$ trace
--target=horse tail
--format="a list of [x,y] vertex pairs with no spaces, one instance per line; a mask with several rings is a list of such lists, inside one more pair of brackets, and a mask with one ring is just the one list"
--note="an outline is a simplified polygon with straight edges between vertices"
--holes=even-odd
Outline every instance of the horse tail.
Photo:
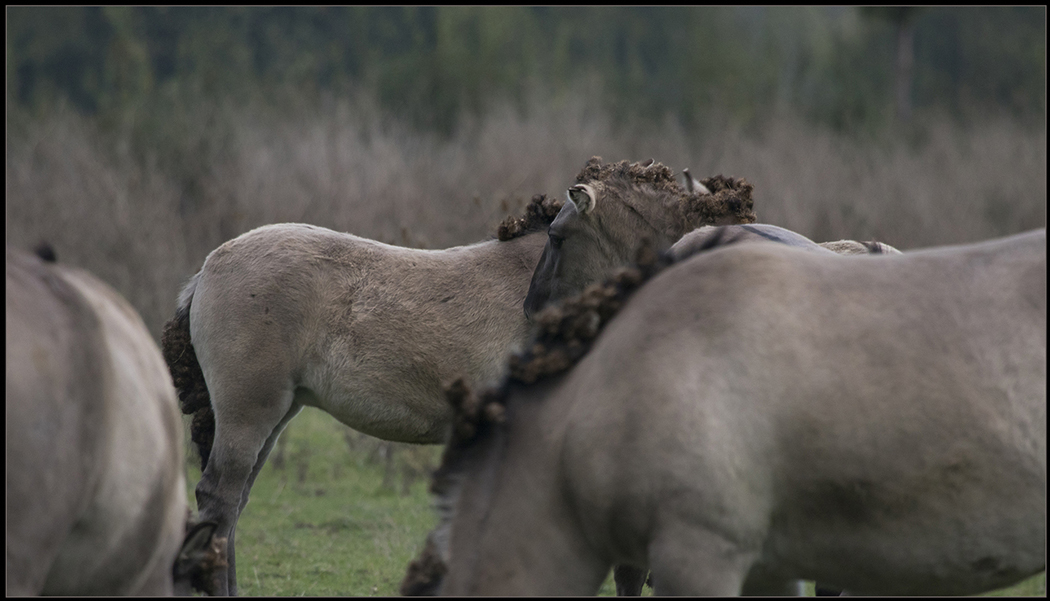
[[183,414],[193,414],[191,429],[191,439],[196,445],[201,461],[201,471],[206,467],[214,438],[215,420],[206,383],[190,338],[190,306],[201,274],[199,270],[182,291],[179,297],[175,316],[164,325],[162,336],[162,350],[178,394],[180,407]]

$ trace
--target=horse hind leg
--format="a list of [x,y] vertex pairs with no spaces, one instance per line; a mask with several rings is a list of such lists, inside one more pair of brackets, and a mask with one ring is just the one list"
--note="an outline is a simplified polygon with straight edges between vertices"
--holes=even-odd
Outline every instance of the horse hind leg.
[[239,511],[243,511],[248,501],[250,491],[257,477],[261,471],[278,438],[285,429],[289,422],[301,412],[303,405],[293,402],[292,406],[267,438],[262,448],[259,453],[258,458],[253,468],[243,493]]
[[250,490],[279,434],[301,408],[294,400],[290,383],[279,384],[271,381],[272,386],[266,386],[263,379],[239,378],[239,382],[252,381],[251,390],[237,390],[209,384],[215,416],[215,436],[211,455],[196,489],[199,519],[215,521],[218,525],[215,536],[227,538],[227,554],[228,570],[219,576],[218,594],[237,595],[235,549],[235,532],[240,513],[248,501]]

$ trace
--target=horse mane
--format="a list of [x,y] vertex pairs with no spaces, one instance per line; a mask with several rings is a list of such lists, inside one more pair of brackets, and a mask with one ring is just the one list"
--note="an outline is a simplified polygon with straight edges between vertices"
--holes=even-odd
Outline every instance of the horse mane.
[[[434,498],[440,524],[431,532],[422,554],[411,563],[400,590],[405,594],[428,594],[437,591],[446,568],[449,532],[459,494],[465,457],[479,441],[490,438],[506,418],[506,399],[512,387],[528,386],[540,380],[564,373],[585,355],[606,324],[616,315],[633,292],[674,261],[667,253],[656,253],[651,240],[645,240],[638,251],[633,265],[619,269],[603,282],[590,285],[578,296],[542,310],[536,319],[536,332],[527,349],[510,357],[509,371],[500,384],[475,391],[461,378],[446,386],[446,398],[454,410],[450,437],[437,470],[433,474],[429,490]],[[643,164],[624,161],[604,165],[599,157],[592,157],[576,178],[578,183],[598,181],[614,187],[643,187],[677,204],[672,226],[682,234],[704,224],[751,223],[756,220],[751,195],[753,187],[743,179],[727,178],[720,175],[702,180],[710,194],[686,191],[676,180],[670,168],[651,161]],[[509,240],[550,224],[563,206],[563,202],[537,194],[527,206],[524,217],[506,219],[499,227],[498,240]],[[709,242],[678,260],[720,244],[721,232]],[[631,199],[652,198],[649,194],[628,194]]]
[[614,163],[603,164],[600,156],[592,156],[581,171],[576,176],[576,183],[586,183],[594,181],[605,181],[615,179],[625,180],[635,184],[650,184],[655,190],[669,192],[676,195],[687,193],[678,183],[671,169],[659,163],[655,163],[651,160],[644,163],[631,163],[625,160]]
[[446,398],[454,410],[450,439],[443,452],[440,465],[433,474],[429,490],[436,498],[435,506],[439,516],[439,523],[428,537],[425,549],[410,564],[400,590],[404,595],[434,594],[446,570],[445,559],[448,555],[448,537],[461,484],[463,458],[475,444],[491,435],[506,418],[506,399],[512,386],[522,387],[565,372],[585,355],[601,331],[621,309],[629,297],[648,280],[667,267],[702,252],[732,243],[724,238],[725,229],[721,228],[710,240],[676,259],[667,253],[656,253],[648,239],[640,248],[633,265],[621,268],[603,282],[590,285],[579,295],[544,309],[537,317],[537,330],[527,350],[511,355],[509,372],[500,384],[475,391],[461,377],[445,387]]
[[705,224],[716,224],[737,223],[742,224],[753,223],[758,219],[753,209],[753,186],[743,178],[724,177],[720,174],[700,181],[712,194],[688,193],[680,204],[680,209],[688,227],[688,231]]
[[726,228],[720,229],[701,245],[674,258],[667,252],[657,253],[648,241],[639,249],[634,264],[620,268],[602,282],[592,284],[578,295],[544,309],[536,316],[536,330],[531,342],[523,351],[513,354],[509,359],[509,371],[500,384],[475,393],[461,377],[445,387],[446,398],[455,410],[450,447],[465,447],[477,436],[483,423],[502,423],[505,415],[505,400],[512,386],[527,386],[539,381],[565,372],[583,358],[606,325],[617,315],[631,295],[657,274],[672,265],[713,249],[737,243],[738,239],[725,237]]
[[[669,167],[650,161],[642,163],[625,161],[603,164],[601,157],[593,156],[576,176],[576,183],[603,182],[615,186],[644,186],[659,194],[665,194],[678,201],[678,229],[684,233],[702,225],[728,223],[754,223],[757,219],[753,209],[752,185],[742,178],[735,178],[718,175],[701,180],[711,193],[689,192],[682,187]],[[550,225],[563,207],[565,200],[543,194],[533,195],[520,217],[508,216],[497,227],[497,239],[501,241],[511,240]]]
[[548,227],[560,211],[564,203],[561,199],[549,197],[544,194],[533,195],[531,201],[526,205],[523,216],[517,217],[509,216],[502,221],[497,229],[497,240],[502,241],[507,241],[524,235],[530,232]]
[[[679,236],[703,225],[741,224],[752,223],[758,220],[753,208],[753,185],[742,178],[726,177],[720,174],[700,181],[710,193],[706,194],[698,190],[691,192],[682,187],[669,167],[652,161],[630,163],[625,160],[613,163],[603,164],[601,157],[595,156],[590,159],[576,177],[577,183],[601,183],[613,188],[647,188],[658,195],[668,197],[677,202],[677,214],[673,220],[673,226]],[[620,197],[636,200],[645,196],[629,193]]]

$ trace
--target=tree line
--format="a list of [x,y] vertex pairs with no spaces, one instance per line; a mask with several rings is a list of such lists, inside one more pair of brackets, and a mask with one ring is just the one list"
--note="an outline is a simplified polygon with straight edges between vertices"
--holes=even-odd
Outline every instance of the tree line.
[[590,93],[615,116],[676,117],[689,124],[714,111],[745,125],[786,109],[838,128],[876,125],[931,108],[963,118],[993,109],[1026,119],[1045,114],[1045,7],[896,9],[736,7],[718,8],[650,7],[264,7],[16,7],[8,8],[8,99],[18,110],[39,111],[61,97],[85,114],[115,114],[167,100],[182,103],[221,99],[264,101],[279,104],[285,99],[368,93],[383,110],[426,130],[450,133],[464,115],[481,113],[497,101],[523,102],[528,97]]

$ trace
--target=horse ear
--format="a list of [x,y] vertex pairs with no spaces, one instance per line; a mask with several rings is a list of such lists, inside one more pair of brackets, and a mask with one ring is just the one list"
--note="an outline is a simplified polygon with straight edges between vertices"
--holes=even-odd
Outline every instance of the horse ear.
[[696,192],[702,195],[711,194],[710,190],[700,182],[694,179],[687,168],[683,170],[683,173],[687,190],[690,194]]
[[577,184],[568,189],[569,200],[574,203],[578,212],[582,214],[589,213],[594,207],[596,203],[596,195],[592,187],[586,184]]

